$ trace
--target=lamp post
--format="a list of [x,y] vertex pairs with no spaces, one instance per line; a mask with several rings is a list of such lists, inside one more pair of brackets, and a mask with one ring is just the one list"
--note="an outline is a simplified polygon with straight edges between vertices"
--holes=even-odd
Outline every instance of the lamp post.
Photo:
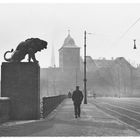
[[87,104],[87,95],[86,82],[87,82],[86,75],[86,31],[84,31],[84,104]]
[[84,83],[84,104],[87,104],[87,83],[86,70],[86,35],[89,34],[89,35],[94,33],[87,33],[85,29],[84,34],[84,81],[83,79]]

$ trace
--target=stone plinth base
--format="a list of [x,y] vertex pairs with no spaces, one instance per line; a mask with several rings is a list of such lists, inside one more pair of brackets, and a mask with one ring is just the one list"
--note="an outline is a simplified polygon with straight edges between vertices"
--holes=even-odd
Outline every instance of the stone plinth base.
[[23,62],[19,63],[9,63],[3,62],[1,68],[1,96],[4,97],[10,97],[11,102],[11,106],[10,117],[12,120],[22,120],[35,119],[39,119],[40,117],[40,68],[38,64],[32,63]]
[[0,97],[0,123],[8,121],[10,119],[10,115],[9,117],[10,114],[9,111],[10,113],[10,99],[7,97]]

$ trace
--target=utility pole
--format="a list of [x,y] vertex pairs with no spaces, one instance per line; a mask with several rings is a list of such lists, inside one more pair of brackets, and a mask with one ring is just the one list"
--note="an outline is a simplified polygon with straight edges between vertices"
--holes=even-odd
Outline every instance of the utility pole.
[[86,75],[86,31],[84,31],[84,104],[87,104],[87,95],[86,82],[87,82]]
[[76,81],[75,80],[76,83],[76,87],[77,85],[77,69],[76,67],[75,73]]

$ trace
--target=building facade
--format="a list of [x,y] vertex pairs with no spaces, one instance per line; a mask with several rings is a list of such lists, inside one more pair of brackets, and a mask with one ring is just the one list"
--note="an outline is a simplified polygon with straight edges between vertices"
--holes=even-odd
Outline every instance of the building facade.
[[59,50],[59,65],[60,69],[63,69],[61,70],[65,72],[68,71],[72,72],[75,71],[79,71],[80,69],[80,47],[78,47],[75,43],[74,39],[70,36],[70,32],[67,37],[66,37],[62,46]]
[[[139,79],[136,73],[136,70],[122,57],[114,59],[108,60],[104,59],[106,58],[100,59],[94,59],[93,60],[91,56],[86,56],[87,66],[86,64],[87,72],[87,93],[92,95],[94,90],[94,93],[98,94],[96,95],[98,96],[125,96],[138,95],[140,88],[138,84],[140,80]],[[78,47],[75,43],[74,39],[71,36],[69,32],[66,38],[65,38],[62,46],[59,50],[59,67],[53,67],[42,69],[41,76],[41,83],[42,81],[41,87],[42,93],[41,91],[42,96],[49,96],[62,94],[66,94],[70,91],[72,92],[75,88],[75,86],[79,85],[81,90],[85,89],[84,88],[83,86],[84,72],[83,74],[84,67],[84,63],[82,57],[80,57],[80,47]]]

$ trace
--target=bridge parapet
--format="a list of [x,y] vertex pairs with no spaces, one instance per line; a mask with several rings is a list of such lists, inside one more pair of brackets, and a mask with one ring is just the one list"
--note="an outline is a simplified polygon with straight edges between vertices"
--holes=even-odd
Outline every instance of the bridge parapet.
[[47,117],[49,113],[51,113],[64,99],[68,97],[65,95],[58,95],[58,96],[44,97],[43,98],[43,115],[42,113],[43,118]]

